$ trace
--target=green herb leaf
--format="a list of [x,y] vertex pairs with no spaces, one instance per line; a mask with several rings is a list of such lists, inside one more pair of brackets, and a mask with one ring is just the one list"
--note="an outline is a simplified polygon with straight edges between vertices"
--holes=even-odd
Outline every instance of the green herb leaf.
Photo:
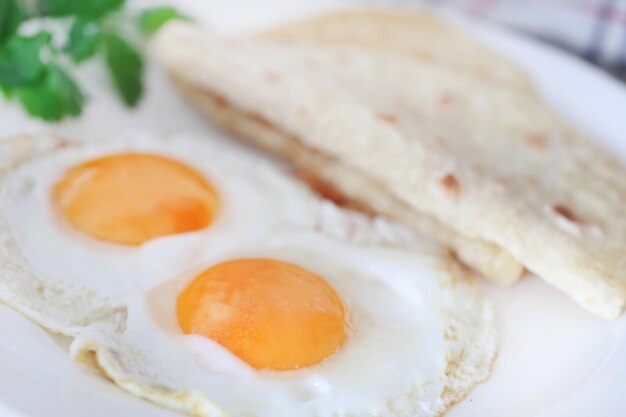
[[[50,121],[60,120],[65,117],[80,115],[85,98],[78,85],[59,63],[67,57],[78,63],[94,56],[99,51],[103,51],[107,67],[116,90],[126,105],[135,107],[143,92],[142,78],[144,67],[142,55],[122,34],[136,32],[137,28],[132,26],[129,13],[117,12],[124,4],[126,0],[0,0],[0,95],[8,99],[16,98],[31,115]],[[67,35],[67,43],[60,49],[54,46],[52,35],[44,31],[30,36],[19,35],[18,30],[22,22],[30,18],[43,18],[72,17],[73,21]],[[148,35],[153,33],[166,22],[172,19],[186,19],[172,7],[160,7],[144,11],[138,17],[139,30]]]
[[0,91],[5,98],[5,99],[9,100],[12,96],[12,91],[10,87],[6,86],[0,85]]
[[76,15],[83,16],[98,17],[110,12],[118,9],[124,4],[124,0],[39,0],[42,14],[50,16],[65,16]]
[[22,21],[27,17],[17,0],[0,0],[0,44],[1,44],[15,33]]
[[74,22],[69,32],[68,41],[63,50],[69,54],[74,62],[79,63],[93,56],[97,49],[99,41],[99,32],[100,30],[98,22],[90,18],[84,17],[77,17]]
[[22,104],[30,114],[48,121],[57,121],[67,116],[76,116],[80,114],[85,100],[84,96],[78,87],[62,68],[55,64],[50,64],[40,82],[21,88],[17,91],[17,95]]
[[143,33],[149,36],[158,30],[162,25],[171,20],[176,19],[189,20],[189,18],[179,13],[175,8],[169,7],[161,7],[145,10],[139,17],[139,26]]
[[119,94],[127,105],[131,107],[136,106],[143,91],[143,87],[141,79],[143,71],[143,59],[137,50],[123,38],[111,33],[106,33],[102,38],[106,53],[106,62],[113,80],[115,86]]
[[22,36],[16,35],[10,38],[0,51],[0,84],[7,86],[17,86],[32,83],[40,77],[46,66],[42,59],[42,54],[50,44],[52,37],[48,32],[42,31],[32,36]]

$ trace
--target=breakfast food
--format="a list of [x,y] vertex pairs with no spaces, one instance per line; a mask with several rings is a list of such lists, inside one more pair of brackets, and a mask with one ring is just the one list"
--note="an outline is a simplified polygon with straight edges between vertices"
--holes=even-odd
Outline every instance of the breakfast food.
[[496,353],[495,326],[492,307],[481,296],[471,276],[442,249],[385,220],[342,210],[322,199],[260,157],[215,138],[169,137],[136,132],[103,142],[72,142],[52,136],[25,136],[0,143],[3,157],[0,180],[0,299],[51,331],[74,337],[70,354],[80,363],[97,369],[126,391],[165,406],[199,416],[240,415],[262,416],[289,415],[317,416],[339,413],[344,415],[435,416],[466,395],[473,386],[487,377]]
[[101,157],[72,167],[53,188],[53,201],[65,218],[79,230],[97,239],[121,244],[138,245],[159,237],[205,229],[210,225],[216,214],[219,199],[215,188],[200,174],[181,163],[161,156],[143,153],[123,153]]
[[486,377],[495,349],[492,311],[482,300],[463,272],[441,252],[426,245],[405,249],[394,247],[362,246],[330,239],[319,232],[284,230],[259,243],[242,247],[200,270],[182,276],[130,299],[123,328],[113,320],[87,328],[72,344],[72,354],[78,361],[97,368],[125,389],[137,395],[195,415],[316,416],[335,414],[350,416],[435,416],[466,395],[469,386]]
[[280,225],[314,223],[314,198],[297,184],[259,158],[239,152],[216,141],[208,142],[179,137],[164,140],[146,132],[101,143],[79,143],[44,135],[26,136],[5,140],[0,144],[3,157],[0,210],[0,258],[3,264],[0,298],[48,329],[66,334],[74,334],[87,323],[124,305],[126,294],[131,288],[145,286],[174,276],[182,266],[191,267],[205,252],[217,254],[240,242],[257,239]]
[[[392,51],[409,57],[437,72],[467,79],[470,83],[485,82],[502,89],[513,89],[524,93],[533,91],[532,81],[519,67],[434,15],[429,13],[400,13],[391,11],[362,9],[319,16],[271,29],[254,37],[282,45],[296,47],[322,45],[348,46],[357,45],[377,52]],[[331,158],[325,158],[316,151],[299,145],[299,153],[303,154],[296,165],[306,167],[308,172],[341,189],[362,207],[400,221],[419,232],[451,247],[459,259],[499,286],[511,286],[522,276],[524,269],[521,264],[498,246],[480,239],[470,239],[445,225],[432,216],[418,212],[380,189],[385,188],[345,168]],[[226,106],[219,106],[215,109],[205,109],[216,119],[223,118],[222,114],[231,112],[233,120],[226,128],[274,152],[279,152],[268,142],[258,140],[272,127]],[[192,87],[179,81],[180,89],[199,106],[212,106],[212,102]],[[426,106],[435,107],[442,96],[446,102],[455,100],[450,93],[443,92],[438,98],[425,102]],[[290,138],[280,138],[281,130],[273,129],[280,142],[290,142]],[[240,126],[257,124],[252,132],[247,132]],[[282,156],[292,161],[297,157],[292,154]],[[318,61],[308,61],[317,67]],[[336,62],[346,59],[337,57]],[[450,115],[452,120],[458,115]]]
[[[398,57],[405,57],[403,64],[417,62],[418,68],[407,67],[404,71],[413,75],[427,68],[429,77],[435,76],[435,81],[429,78],[427,82],[437,89],[443,79],[443,85],[458,83],[459,78],[469,84],[477,82],[497,83],[501,88],[526,91],[531,89],[530,81],[516,66],[494,54],[477,42],[473,42],[450,26],[428,14],[400,14],[388,12],[357,11],[337,14],[289,25],[260,34],[259,38],[285,47],[284,52],[305,61],[308,71],[329,71],[328,64],[342,66],[348,58],[343,52],[351,45],[359,45],[374,49],[380,56],[374,57],[389,65],[385,75],[395,79],[394,68],[399,67]],[[524,270],[521,264],[498,246],[482,239],[468,237],[452,229],[430,214],[416,211],[385,191],[381,184],[344,166],[340,161],[295,141],[288,133],[264,119],[234,106],[224,97],[205,88],[200,88],[174,73],[172,78],[185,95],[221,126],[293,162],[308,173],[329,183],[346,195],[349,201],[355,205],[400,221],[424,235],[435,239],[451,247],[460,259],[498,285],[509,286],[520,278]],[[319,61],[313,56],[302,57],[303,48],[315,48],[318,42],[340,46],[336,53]],[[434,109],[441,96],[451,96],[446,90],[424,104]],[[315,82],[324,82],[319,76]]]
[[303,145],[291,136],[276,129],[273,125],[258,117],[235,108],[220,96],[213,95],[181,80],[174,79],[175,83],[183,93],[215,122],[230,132],[294,163],[299,168],[296,172],[299,177],[323,195],[344,206],[369,213],[380,214],[401,222],[424,236],[438,241],[453,249],[458,258],[478,271],[495,283],[502,286],[509,286],[518,280],[523,272],[523,266],[497,246],[479,239],[466,238],[449,228],[432,216],[416,212],[410,206],[386,192],[382,185],[372,181],[360,173],[350,169],[335,159]]
[[420,62],[446,69],[454,69],[471,76],[488,81],[502,88],[514,88],[522,91],[533,90],[533,85],[527,74],[512,62],[502,57],[454,26],[431,13],[409,12],[400,13],[396,11],[359,9],[317,16],[307,20],[290,23],[253,35],[256,38],[286,45],[312,45],[316,44],[335,45],[358,45],[373,50],[391,50],[411,56]]
[[[398,201],[424,223],[438,227],[430,236],[438,237],[441,227],[452,230],[439,240],[451,244],[445,236],[455,235],[496,249],[484,252],[508,257],[510,266],[518,262],[598,316],[612,320],[622,313],[626,299],[626,204],[626,171],[615,159],[564,123],[531,89],[515,87],[494,88],[490,81],[456,69],[443,70],[394,50],[371,49],[358,44],[276,42],[265,39],[225,39],[210,35],[188,23],[171,23],[158,34],[152,49],[193,101],[220,124],[242,134],[258,144],[324,176],[325,161],[349,174],[325,178],[350,195],[351,180],[358,177],[367,188],[362,202],[377,211],[375,200]],[[320,166],[307,167],[308,156],[319,155]],[[388,213],[410,225],[414,221]],[[225,114],[221,108],[235,111]]]
[[[16,242],[10,231],[12,227],[4,215],[0,214],[0,302],[9,305],[42,326],[54,332],[69,334],[76,334],[83,325],[107,312],[103,305],[79,294],[66,293],[54,281],[44,283],[39,275],[30,266],[23,253],[16,248]],[[31,159],[63,148],[66,142],[52,135],[21,135],[16,137],[4,139],[0,142],[0,179],[4,179],[6,175]],[[10,202],[6,192],[3,187],[0,193],[2,203]]]

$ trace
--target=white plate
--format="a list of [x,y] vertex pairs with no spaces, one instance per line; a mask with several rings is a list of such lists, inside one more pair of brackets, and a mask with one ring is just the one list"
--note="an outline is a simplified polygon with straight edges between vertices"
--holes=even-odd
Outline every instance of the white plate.
[[[499,290],[485,286],[485,290],[496,305],[500,319],[501,344],[499,357],[489,380],[475,389],[469,397],[450,411],[448,417],[573,417],[586,416],[623,417],[626,413],[626,317],[614,322],[605,322],[588,314],[563,295],[549,287],[535,277],[529,277],[510,290]],[[61,416],[120,417],[130,416],[162,417],[179,415],[125,394],[99,377],[73,364],[67,356],[67,340],[50,335],[6,307],[0,306],[0,414],[9,417]],[[574,125],[596,139],[626,162],[626,91],[621,84],[575,58],[537,43],[506,32],[461,21],[460,23],[528,70],[546,99]],[[82,120],[62,124],[55,129],[67,135],[88,137],[105,140],[123,129],[206,132],[210,128],[178,98],[157,68],[150,68],[148,91],[145,101],[137,111],[127,113],[106,88],[106,75],[94,64],[89,64],[81,70],[81,77],[90,81],[91,102]],[[231,31],[254,28],[303,13],[335,7],[337,3],[329,1],[289,2],[274,0],[261,2],[180,0],[198,20],[208,23],[217,30]],[[0,104],[0,137],[21,131],[45,129],[45,125],[27,119],[16,105]]]

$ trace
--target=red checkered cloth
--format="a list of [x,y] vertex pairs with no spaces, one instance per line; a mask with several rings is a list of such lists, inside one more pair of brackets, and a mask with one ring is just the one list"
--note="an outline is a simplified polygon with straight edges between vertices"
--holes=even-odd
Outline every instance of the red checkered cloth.
[[530,34],[577,54],[589,61],[606,69],[626,81],[626,0],[397,0],[393,2],[404,6],[419,5],[450,8],[479,18],[496,22]]

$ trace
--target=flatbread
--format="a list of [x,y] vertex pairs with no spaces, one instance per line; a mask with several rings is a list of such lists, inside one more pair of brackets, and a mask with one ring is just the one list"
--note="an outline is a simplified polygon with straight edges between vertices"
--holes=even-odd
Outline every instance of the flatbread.
[[440,242],[451,248],[459,259],[498,285],[509,286],[516,282],[523,272],[523,267],[515,260],[497,246],[481,240],[466,238],[446,226],[434,217],[417,212],[387,192],[382,185],[377,183],[359,171],[342,164],[337,160],[306,146],[296,137],[287,135],[265,120],[234,108],[223,98],[198,89],[178,78],[173,78],[175,84],[185,96],[215,123],[225,130],[294,164],[303,180],[326,196],[342,206],[373,214],[379,214],[402,223],[423,236]]
[[[317,41],[343,46],[355,44],[374,48],[377,52],[390,51],[393,56],[427,67],[430,73],[443,73],[445,78],[455,80],[461,76],[467,85],[479,82],[498,82],[503,88],[532,91],[532,86],[527,76],[515,66],[429,14],[402,14],[362,10],[320,17],[255,35],[290,48],[284,49],[294,56],[301,54],[302,44],[315,46]],[[276,152],[299,167],[308,167],[309,179],[313,171],[347,196],[351,204],[371,212],[385,215],[406,225],[425,236],[443,243],[451,248],[460,260],[499,286],[510,286],[519,280],[524,271],[523,266],[509,254],[498,246],[480,239],[464,236],[442,224],[432,216],[414,210],[408,206],[402,207],[400,202],[384,190],[384,186],[354,170],[311,148],[307,149],[294,135],[283,135],[282,131],[254,113],[247,114],[231,107],[223,97],[216,97],[217,103],[212,103],[212,92],[205,88],[200,91],[192,86],[184,91],[212,120],[231,132],[247,138],[251,142],[272,152]],[[435,91],[430,101],[437,103],[443,98],[450,100],[448,92]],[[322,62],[304,57],[314,72]],[[343,62],[346,58],[340,52],[335,60],[332,56],[330,64]],[[180,80],[179,85],[182,89],[185,83]],[[444,43],[447,48],[437,47]]]
[[488,80],[504,87],[530,91],[534,88],[530,78],[519,67],[431,13],[401,13],[383,10],[361,9],[317,16],[311,19],[287,24],[253,36],[274,43],[301,45],[305,44],[348,45],[356,45],[374,49],[392,50],[403,53],[423,63],[446,69],[452,69],[469,74],[479,79]]
[[465,72],[436,68],[392,50],[373,50],[356,45],[286,45],[263,40],[223,39],[209,35],[190,24],[171,23],[158,34],[152,47],[155,54],[175,76],[196,88],[224,98],[234,108],[264,120],[287,136],[298,138],[304,145],[369,178],[393,197],[416,212],[435,219],[466,238],[492,243],[592,312],[604,318],[615,318],[623,311],[626,294],[626,171],[613,157],[572,130],[531,91],[514,88],[495,88],[488,82]]

